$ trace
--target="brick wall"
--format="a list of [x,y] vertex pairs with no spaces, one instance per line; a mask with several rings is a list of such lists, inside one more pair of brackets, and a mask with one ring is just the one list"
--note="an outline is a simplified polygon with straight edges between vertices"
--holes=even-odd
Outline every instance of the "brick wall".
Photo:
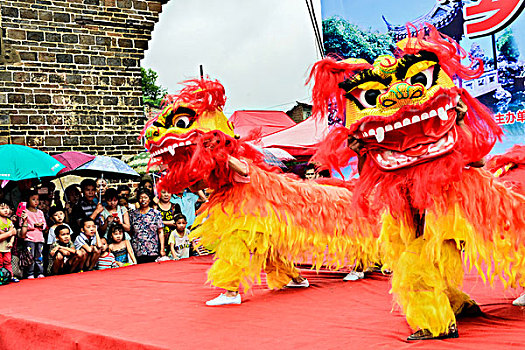
[[10,1],[0,0],[0,24],[2,37],[0,43],[0,143],[15,143],[29,145],[53,154],[73,150],[117,156],[135,154],[142,149],[137,137],[145,122],[141,96],[140,75],[140,62],[148,45],[154,25],[158,20],[163,4],[169,1],[113,0],[71,0],[63,1],[41,0],[28,0]]

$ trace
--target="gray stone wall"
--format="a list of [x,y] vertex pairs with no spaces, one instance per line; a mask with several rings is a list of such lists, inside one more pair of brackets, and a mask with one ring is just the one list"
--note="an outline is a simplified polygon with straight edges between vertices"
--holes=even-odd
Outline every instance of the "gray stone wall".
[[140,61],[143,57],[163,4],[169,1],[113,0],[70,0],[66,1],[34,0],[0,1],[0,26],[1,30],[0,53],[0,143],[15,143],[28,145],[52,153],[75,150],[96,154],[104,154],[116,156],[135,154],[142,149],[137,137],[145,122],[141,96],[140,73]]

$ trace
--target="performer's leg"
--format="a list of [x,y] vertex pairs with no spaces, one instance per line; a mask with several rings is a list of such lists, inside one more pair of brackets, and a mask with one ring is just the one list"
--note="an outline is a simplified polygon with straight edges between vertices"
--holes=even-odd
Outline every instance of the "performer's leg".
[[411,328],[418,331],[408,338],[409,340],[422,339],[428,339],[438,337],[454,337],[458,335],[455,326],[455,317],[447,295],[447,283],[436,265],[428,260],[423,251],[425,242],[421,236],[412,242],[401,255],[393,272],[392,289],[406,316],[407,321]]
[[216,248],[215,257],[216,260],[208,272],[208,280],[214,286],[225,289],[225,293],[220,295],[216,298],[205,303],[210,306],[230,304],[241,304],[241,299],[239,291],[241,282],[247,290],[263,268],[262,264],[258,263],[261,259],[257,259],[257,253],[252,260],[252,255],[246,244],[241,238],[242,232],[237,231],[226,237],[224,237]]
[[265,271],[267,275],[267,284],[270,289],[280,289],[285,286],[294,287],[308,287],[309,283],[305,278],[301,276],[298,270],[291,261],[289,261],[281,256],[270,248],[266,261]]
[[465,317],[480,316],[483,314],[481,310],[474,300],[468,295],[461,290],[464,277],[464,269],[460,251],[453,240],[448,240],[443,243],[441,250],[441,258],[439,264],[446,270],[445,281],[447,284],[447,288],[446,292],[452,309],[456,317],[456,318]]

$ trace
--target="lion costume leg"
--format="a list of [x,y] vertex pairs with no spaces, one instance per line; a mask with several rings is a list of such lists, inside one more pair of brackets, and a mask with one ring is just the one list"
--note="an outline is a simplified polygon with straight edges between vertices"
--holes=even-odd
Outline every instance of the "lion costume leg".
[[244,232],[241,230],[236,230],[230,234],[223,236],[215,249],[215,261],[208,273],[208,282],[217,287],[225,289],[229,291],[239,291],[241,284],[247,291],[256,280],[260,282],[260,272],[264,269],[264,265],[268,250],[260,249],[250,249],[244,238]]
[[270,249],[268,256],[266,260],[266,264],[265,271],[267,275],[267,284],[270,289],[280,289],[287,285],[291,280],[297,279],[300,275],[299,271],[295,268],[294,263],[286,259],[281,255],[277,252],[272,249]]
[[456,284],[457,280],[453,274],[457,272],[455,266],[458,261],[461,267],[461,258],[459,254],[454,254],[455,247],[453,243],[446,241],[443,245],[442,261],[429,261],[425,254],[425,241],[422,236],[410,242],[406,250],[402,252],[393,274],[392,285],[392,291],[405,314],[408,324],[414,330],[426,330],[434,337],[449,333],[451,327],[455,326],[456,321],[452,304],[456,305],[458,301],[449,299],[450,291],[454,291],[450,284]]
[[445,292],[449,300],[452,309],[456,317],[478,316],[482,314],[481,310],[474,300],[472,300],[468,294],[464,293],[461,289],[464,277],[464,269],[461,256],[461,252],[458,250],[454,240],[445,240],[441,249],[441,257],[439,262],[440,270],[444,270],[445,274],[444,278],[447,285],[447,288]]

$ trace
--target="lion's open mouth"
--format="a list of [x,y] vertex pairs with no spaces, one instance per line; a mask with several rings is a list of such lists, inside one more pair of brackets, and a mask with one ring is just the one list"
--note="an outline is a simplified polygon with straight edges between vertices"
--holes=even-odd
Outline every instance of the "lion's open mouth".
[[192,132],[184,135],[167,134],[156,142],[149,142],[147,146],[149,150],[153,157],[162,157],[169,156],[173,157],[182,152],[183,153],[187,152],[189,147],[196,144],[196,138],[198,137],[196,132]]
[[435,157],[448,153],[455,145],[457,138],[457,133],[454,126],[451,130],[437,141],[429,144],[419,145],[413,148],[409,148],[403,152],[388,150],[375,149],[371,151],[372,156],[375,162],[384,170],[392,170],[416,164]]
[[363,143],[374,161],[382,170],[389,171],[424,162],[450,152],[454,147],[457,141],[456,121],[457,117],[456,107],[459,100],[459,95],[451,90],[440,94],[435,98],[422,105],[412,105],[403,107],[393,115],[388,117],[367,117],[363,119],[354,133]]

